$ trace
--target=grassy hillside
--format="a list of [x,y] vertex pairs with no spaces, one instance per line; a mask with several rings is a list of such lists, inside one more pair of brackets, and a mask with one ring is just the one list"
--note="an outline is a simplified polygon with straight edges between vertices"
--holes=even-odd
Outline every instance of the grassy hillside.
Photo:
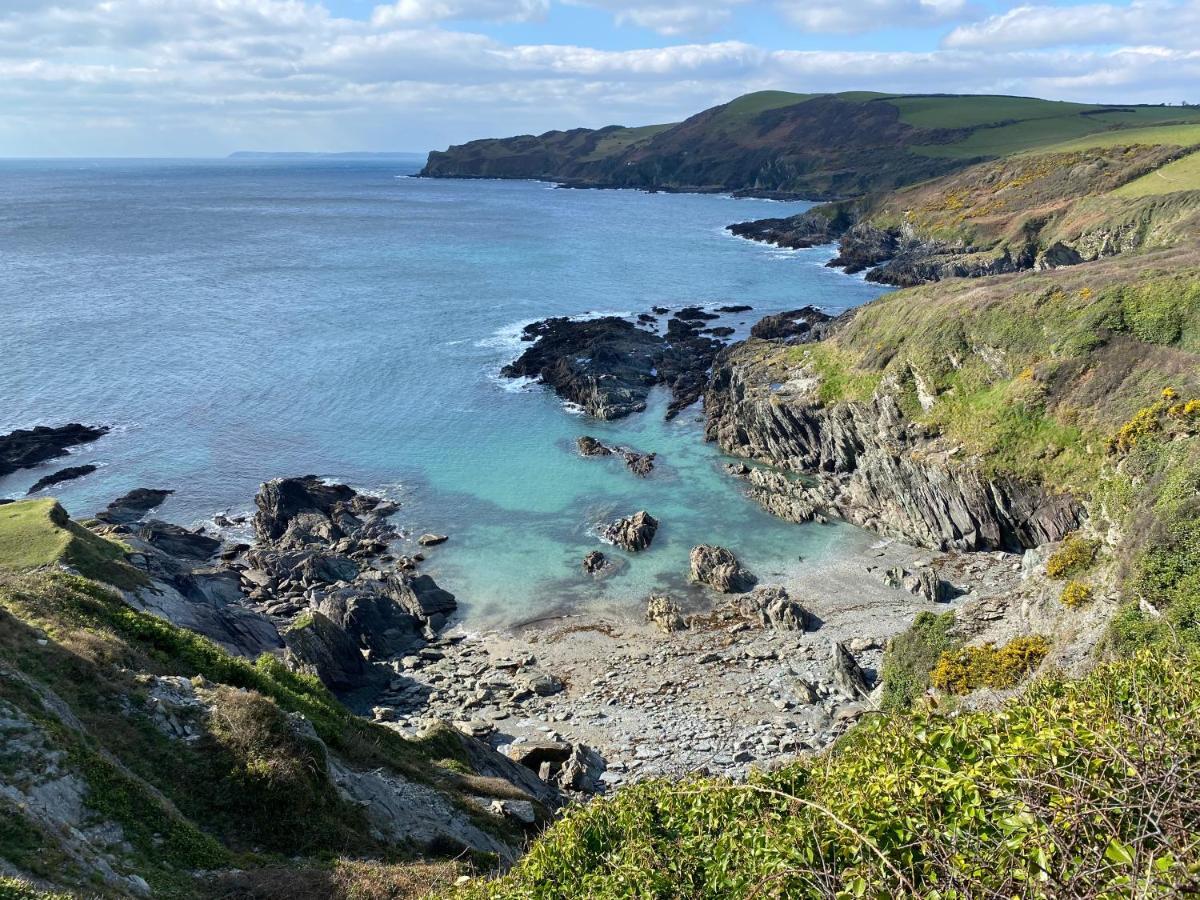
[[1200,123],[1200,110],[1180,107],[1110,107],[1004,96],[932,95],[897,95],[869,92],[818,94],[765,91],[749,94],[671,125],[548,132],[544,135],[480,140],[431,154],[423,174],[435,177],[495,177],[540,178],[590,186],[796,194],[816,199],[888,190],[940,175],[976,161],[1095,135],[1172,123]]
[[[476,857],[447,835],[429,841],[413,823],[440,822],[451,833],[476,834],[498,846],[520,846],[522,829],[486,813],[474,798],[518,796],[510,783],[473,774],[463,737],[443,726],[414,741],[350,713],[315,678],[291,672],[274,656],[251,662],[230,655],[206,639],[131,608],[106,584],[60,571],[57,564],[83,551],[102,562],[95,575],[107,573],[122,549],[70,522],[47,516],[52,500],[0,506],[0,546],[7,571],[0,572],[0,872],[18,873],[43,887],[102,897],[297,896],[418,896],[455,878]],[[405,798],[405,813],[393,823],[383,807],[348,799],[339,785],[361,779],[364,786],[387,784]],[[0,897],[23,896],[19,883],[0,880]]]

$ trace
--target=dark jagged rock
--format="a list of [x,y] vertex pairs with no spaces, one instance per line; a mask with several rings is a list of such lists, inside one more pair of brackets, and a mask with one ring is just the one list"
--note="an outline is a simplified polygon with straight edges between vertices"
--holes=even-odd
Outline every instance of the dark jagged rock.
[[895,397],[885,392],[866,402],[824,404],[817,395],[818,379],[808,377],[783,386],[776,382],[782,375],[754,356],[754,346],[734,347],[718,361],[705,403],[707,436],[728,453],[754,459],[808,477],[808,481],[788,479],[782,473],[753,469],[749,477],[767,499],[767,509],[803,522],[823,513],[933,549],[1018,551],[1062,538],[1081,524],[1084,508],[1071,496],[1005,476],[988,476],[976,466],[955,459],[952,450],[905,417]]
[[683,308],[676,312],[674,317],[682,321],[693,322],[701,322],[719,319],[719,315],[707,312],[699,307],[692,306]]
[[751,337],[769,340],[785,340],[802,342],[817,339],[825,331],[822,327],[834,319],[815,307],[807,306],[799,309],[766,316],[754,325],[751,330]]
[[709,328],[703,329],[701,333],[713,336],[719,338],[731,337],[735,333],[736,329],[728,326],[718,326]]
[[636,475],[643,478],[648,476],[654,468],[654,462],[657,454],[653,453],[646,454],[627,449],[622,451],[622,455],[628,469]]
[[425,623],[399,603],[396,596],[382,587],[377,591],[351,586],[330,592],[320,600],[318,608],[330,621],[345,632],[356,646],[369,652],[371,659],[402,655],[424,645]]
[[852,655],[841,642],[831,641],[830,677],[836,691],[846,699],[852,701],[865,697],[871,692],[865,675]]
[[154,520],[147,523],[138,530],[139,537],[168,555],[203,561],[212,557],[220,547],[221,542],[209,536],[161,521]]
[[606,555],[599,551],[591,551],[585,557],[582,564],[584,571],[590,575],[595,576],[601,573],[607,565],[608,561]]
[[584,435],[578,438],[576,442],[580,454],[586,457],[609,456],[615,452],[613,448],[609,447],[593,437]]
[[729,313],[731,314],[752,311],[753,307],[745,304],[735,304],[717,307],[717,311],[721,313]]
[[39,426],[32,429],[16,430],[0,437],[0,477],[67,455],[69,448],[97,440],[110,431],[109,426],[88,426],[76,423],[56,427]]
[[505,377],[534,377],[553,388],[558,395],[581,406],[589,414],[602,419],[617,419],[645,409],[650,389],[661,384],[671,389],[668,419],[700,398],[713,360],[723,344],[699,333],[698,323],[674,317],[668,322],[667,336],[644,330],[621,318],[607,317],[582,321],[561,318],[549,319],[526,327],[536,343],[501,371]]
[[758,580],[749,571],[743,568],[732,552],[723,547],[708,545],[699,545],[690,551],[690,570],[692,580],[709,586],[723,593],[738,593],[750,591]]
[[839,254],[826,264],[831,267],[844,268],[847,274],[854,274],[876,266],[895,257],[900,242],[896,232],[879,228],[868,223],[859,223],[848,230],[842,237],[839,247]]
[[95,518],[109,524],[127,525],[141,520],[145,514],[161,505],[174,491],[172,490],[137,488],[109,504],[106,509],[97,513]]
[[727,230],[737,236],[789,249],[802,249],[832,243],[842,236],[854,221],[849,211],[844,205],[838,204],[813,209],[792,217],[766,219],[737,223],[727,226]]
[[31,495],[53,485],[83,477],[96,471],[97,466],[90,464],[80,466],[67,467],[40,478],[26,493]]
[[345,630],[317,610],[308,614],[282,634],[287,648],[286,658],[292,668],[316,675],[325,685],[335,690],[348,690],[360,686],[367,673],[367,664],[359,649]]
[[602,529],[604,538],[630,552],[639,552],[649,547],[658,529],[659,522],[645,511],[640,511],[632,515],[622,518]]
[[656,453],[642,453],[630,448],[609,446],[590,436],[583,436],[577,439],[577,446],[581,455],[587,457],[603,457],[615,455],[619,455],[623,458],[628,469],[640,477],[647,477],[653,469]]
[[656,371],[665,343],[660,336],[642,330],[625,320],[614,316],[581,321],[560,318],[538,323],[537,341],[515,361],[501,371],[507,377],[534,377],[551,386],[560,396],[583,407],[589,414],[602,419],[616,419],[645,409],[649,390],[660,381]]

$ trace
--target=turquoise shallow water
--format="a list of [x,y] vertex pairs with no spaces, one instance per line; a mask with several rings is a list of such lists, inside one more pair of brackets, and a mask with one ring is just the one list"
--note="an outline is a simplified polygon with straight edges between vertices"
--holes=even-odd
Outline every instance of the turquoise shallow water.
[[[866,537],[846,527],[792,526],[761,513],[722,472],[720,454],[700,440],[698,408],[665,422],[662,397],[648,413],[616,423],[598,423],[574,414],[542,388],[500,380],[497,369],[519,352],[518,327],[544,316],[642,312],[655,305],[750,303],[754,313],[725,317],[725,324],[751,323],[761,314],[811,303],[835,312],[871,299],[880,289],[822,267],[829,250],[784,252],[732,238],[721,230],[729,221],[801,211],[807,205],[734,200],[716,196],[561,190],[537,182],[435,181],[404,177],[417,165],[392,161],[87,161],[0,162],[0,430],[69,421],[113,423],[115,432],[64,461],[0,480],[0,496],[22,496],[34,479],[60,465],[96,461],[102,469],[57,491],[74,515],[88,514],[135,485],[175,489],[161,516],[192,525],[223,511],[249,511],[256,486],[269,477],[310,472],[394,496],[405,504],[398,520],[414,530],[446,531],[452,540],[430,552],[427,570],[459,596],[468,622],[514,622],[564,608],[631,605],[656,586],[681,590],[689,546],[702,541],[726,544],[764,575],[855,547]],[[597,521],[645,508],[663,522],[651,551],[630,560],[622,574],[598,584],[580,574],[579,559],[599,544],[590,529]],[[659,453],[660,467],[651,479],[637,480],[616,460],[580,459],[572,442],[581,433]]]

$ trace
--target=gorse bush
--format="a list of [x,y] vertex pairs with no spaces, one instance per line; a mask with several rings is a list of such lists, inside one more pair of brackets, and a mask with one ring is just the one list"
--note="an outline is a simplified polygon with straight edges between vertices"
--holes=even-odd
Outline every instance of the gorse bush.
[[525,900],[561,898],[901,898],[1169,897],[1200,890],[1200,735],[1194,724],[1200,709],[1200,663],[1195,655],[1145,654],[1100,668],[1081,682],[1046,679],[997,710],[942,717],[931,713],[875,718],[853,731],[825,756],[751,778],[747,784],[705,779],[640,784],[574,811],[547,832],[507,877],[463,889],[462,897]]
[[1085,604],[1093,598],[1093,589],[1088,585],[1080,581],[1072,580],[1065,585],[1060,598],[1062,603],[1070,607],[1075,607]]
[[1018,637],[998,648],[991,644],[943,652],[929,678],[935,688],[953,694],[965,694],[980,688],[1004,689],[1013,687],[1038,666],[1049,650],[1049,641],[1040,635]]
[[1076,533],[1072,533],[1065,538],[1059,548],[1047,558],[1046,569],[1048,577],[1059,579],[1065,578],[1085,572],[1094,563],[1099,547],[1099,542],[1084,538]]

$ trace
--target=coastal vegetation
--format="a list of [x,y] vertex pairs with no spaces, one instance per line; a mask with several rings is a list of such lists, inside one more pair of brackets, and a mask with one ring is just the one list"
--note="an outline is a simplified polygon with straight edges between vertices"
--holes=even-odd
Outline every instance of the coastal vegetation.
[[510,874],[501,880],[465,890],[461,896],[482,898],[631,897],[795,897],[1176,896],[1196,888],[1198,874],[1196,789],[1200,786],[1200,741],[1193,724],[1200,700],[1200,663],[1193,651],[1159,649],[1101,666],[1079,682],[1048,675],[997,709],[947,716],[934,712],[870,718],[827,755],[755,775],[745,784],[705,779],[644,783],[570,813],[541,838]]

